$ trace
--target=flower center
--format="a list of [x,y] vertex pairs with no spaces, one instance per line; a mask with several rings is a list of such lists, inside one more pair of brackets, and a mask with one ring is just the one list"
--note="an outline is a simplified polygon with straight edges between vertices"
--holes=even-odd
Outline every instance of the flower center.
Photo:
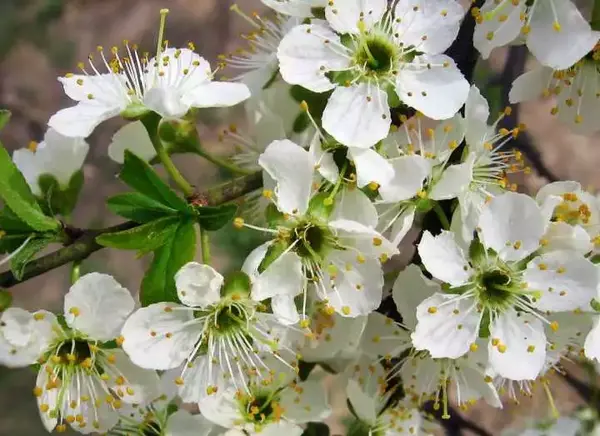
[[295,245],[294,251],[302,258],[319,258],[323,252],[327,245],[328,234],[327,230],[311,223],[302,223],[293,229],[290,242]]
[[246,419],[247,422],[257,425],[261,425],[273,421],[278,421],[281,417],[282,410],[278,402],[278,396],[272,392],[260,392],[250,396],[244,396],[241,401],[242,413]]
[[212,332],[221,335],[228,335],[241,330],[245,329],[248,321],[247,312],[239,306],[235,304],[231,304],[216,309],[212,316],[213,320],[209,321]]
[[76,364],[78,365],[82,363],[87,359],[92,357],[92,352],[87,341],[80,339],[69,339],[60,344],[56,352],[56,356],[60,357],[61,361]]
[[392,69],[395,62],[397,51],[394,45],[389,41],[381,37],[369,35],[360,42],[355,61],[358,65],[364,66],[368,73],[377,75],[387,73]]
[[512,305],[512,302],[515,294],[510,290],[512,279],[506,272],[500,270],[484,271],[479,278],[479,301],[485,306],[489,308],[501,309]]
[[571,225],[588,225],[591,218],[592,213],[588,205],[580,201],[577,195],[573,193],[567,193],[563,195],[563,201],[557,205],[554,211],[553,218],[557,221],[564,222]]

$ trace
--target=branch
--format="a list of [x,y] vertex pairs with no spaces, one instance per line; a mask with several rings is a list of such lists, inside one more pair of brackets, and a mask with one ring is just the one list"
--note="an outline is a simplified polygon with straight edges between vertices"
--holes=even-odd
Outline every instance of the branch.
[[[101,229],[74,230],[73,233],[77,235],[74,239],[68,242],[66,246],[54,252],[39,258],[27,264],[21,282],[17,279],[10,270],[0,274],[0,288],[8,288],[71,262],[84,260],[93,253],[105,247],[97,244],[96,237],[103,234],[129,229],[138,225],[137,223],[130,221],[114,226]],[[250,175],[237,178],[207,190],[194,196],[203,200],[203,204],[215,206],[238,199],[244,195],[262,187],[262,175],[260,171]]]

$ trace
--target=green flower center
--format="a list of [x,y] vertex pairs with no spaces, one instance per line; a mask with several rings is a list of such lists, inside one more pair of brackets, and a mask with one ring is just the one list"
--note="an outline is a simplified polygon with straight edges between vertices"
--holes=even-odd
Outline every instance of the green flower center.
[[71,339],[63,342],[59,345],[56,354],[58,356],[65,362],[71,362],[75,364],[80,364],[88,358],[92,358],[92,352],[87,341],[80,339]]
[[478,295],[480,303],[489,308],[499,309],[511,306],[515,297],[515,293],[511,291],[512,284],[512,280],[509,274],[501,270],[493,270],[491,271],[484,271],[480,276],[478,281],[479,285],[478,287],[479,291]]
[[244,395],[240,397],[240,406],[242,410],[242,413],[248,423],[252,423],[256,425],[258,429],[263,425],[271,422],[278,421],[281,417],[282,410],[279,404],[279,397],[276,392],[270,391],[260,391],[250,395]]
[[320,258],[328,245],[329,233],[326,229],[312,223],[301,223],[292,230],[290,243],[295,244],[295,251],[301,258]]
[[393,69],[397,56],[397,49],[391,42],[384,38],[370,35],[361,41],[356,55],[355,62],[359,65],[363,66],[371,73],[377,75],[387,73]]

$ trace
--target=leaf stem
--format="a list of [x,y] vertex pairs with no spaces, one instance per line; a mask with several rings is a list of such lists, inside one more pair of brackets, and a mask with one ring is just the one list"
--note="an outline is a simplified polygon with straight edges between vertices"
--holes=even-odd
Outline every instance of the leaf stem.
[[159,136],[158,130],[158,126],[161,119],[159,115],[153,112],[144,116],[141,120],[148,133],[152,143],[157,153],[157,155],[170,177],[186,196],[191,196],[195,190],[187,181],[179,171],[171,159]]
[[207,230],[206,230],[201,227],[200,230],[200,238],[201,248],[203,263],[209,266],[211,262],[210,241],[209,234]]
[[433,208],[441,223],[444,230],[450,230],[450,223],[444,211],[440,205],[439,202],[435,202]]

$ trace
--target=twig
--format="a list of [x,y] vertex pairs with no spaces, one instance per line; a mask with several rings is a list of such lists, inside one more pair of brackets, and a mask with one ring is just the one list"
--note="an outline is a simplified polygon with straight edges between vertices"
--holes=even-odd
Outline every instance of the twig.
[[[130,221],[115,226],[102,229],[91,229],[74,231],[75,236],[73,240],[67,242],[64,247],[54,252],[30,262],[25,268],[22,280],[18,281],[11,271],[7,271],[0,274],[0,288],[9,288],[37,276],[71,262],[82,260],[104,247],[97,244],[96,237],[102,234],[125,230],[135,227],[137,223]],[[258,189],[262,186],[262,175],[259,171],[250,175],[237,178],[218,186],[212,188],[202,193],[196,194],[194,198],[202,198],[206,205],[216,206],[239,198],[246,194]]]

